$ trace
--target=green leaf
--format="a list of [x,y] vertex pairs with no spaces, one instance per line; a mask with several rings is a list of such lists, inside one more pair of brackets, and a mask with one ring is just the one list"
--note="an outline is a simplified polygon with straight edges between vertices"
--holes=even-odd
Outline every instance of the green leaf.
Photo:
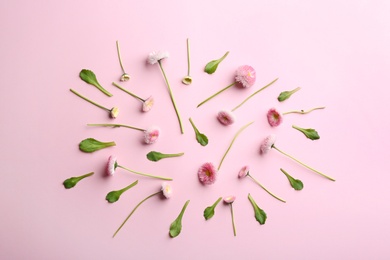
[[120,196],[126,191],[135,186],[138,182],[138,180],[120,190],[113,191],[109,192],[106,196],[106,200],[111,203],[113,203],[119,200]]
[[181,233],[182,227],[182,219],[187,206],[189,204],[190,200],[187,200],[180,213],[178,217],[172,222],[170,226],[170,230],[169,233],[172,238],[176,237]]
[[267,217],[266,213],[260,208],[258,206],[250,194],[248,194],[248,198],[250,201],[254,209],[255,217],[255,218],[260,224],[261,225],[265,224]]
[[205,68],[204,69],[205,72],[209,74],[213,74],[217,69],[219,64],[224,60],[229,53],[229,52],[230,51],[226,52],[224,56],[221,57],[221,58],[217,60],[213,60],[206,64]]
[[295,129],[296,129],[301,132],[308,138],[312,140],[316,140],[320,139],[320,137],[318,133],[315,129],[307,128],[308,129],[297,127],[299,126],[291,126]]
[[117,144],[114,142],[102,142],[97,140],[93,138],[88,138],[83,140],[82,140],[79,145],[79,149],[84,152],[89,153],[91,153],[104,148],[112,146],[114,146]]
[[281,168],[280,170],[285,174],[289,181],[292,188],[294,188],[296,190],[302,190],[304,186],[302,182],[303,181],[301,181],[297,179],[295,179],[284,170]]
[[148,160],[156,162],[162,159],[167,158],[175,157],[179,157],[183,155],[184,155],[184,153],[170,154],[165,154],[155,151],[151,151],[146,155]]
[[191,118],[189,120],[194,130],[196,136],[196,140],[199,141],[197,142],[203,146],[206,146],[208,144],[208,140],[207,136],[202,133],[199,132],[199,131],[193,122]]
[[72,177],[68,179],[66,179],[63,183],[64,187],[67,189],[73,188],[78,182],[85,178],[90,176],[94,174],[94,172],[90,172],[90,173],[80,176],[76,177]]
[[279,94],[278,99],[279,102],[285,101],[286,99],[290,98],[290,96],[299,90],[300,90],[300,87],[296,88],[294,90],[288,91],[284,91]]
[[208,207],[204,210],[204,214],[203,215],[206,220],[207,220],[213,217],[215,213],[214,211],[216,206],[217,206],[220,201],[221,201],[222,197],[220,197],[213,205]]
[[79,76],[82,80],[89,84],[93,85],[105,94],[110,97],[112,96],[112,94],[102,87],[98,81],[95,74],[90,70],[82,69],[79,75]]

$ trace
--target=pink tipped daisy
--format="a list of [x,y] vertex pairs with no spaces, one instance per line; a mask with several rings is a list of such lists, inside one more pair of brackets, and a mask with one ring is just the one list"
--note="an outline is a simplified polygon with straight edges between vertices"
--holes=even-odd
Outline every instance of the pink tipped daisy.
[[217,171],[215,167],[212,163],[208,162],[206,163],[205,163],[199,168],[198,172],[198,176],[199,180],[202,184],[209,185],[213,184],[216,180],[217,175]]
[[249,173],[250,168],[249,166],[245,166],[241,168],[238,174],[238,177],[241,178],[246,177]]
[[153,65],[154,64],[165,58],[167,58],[169,57],[169,53],[166,51],[154,51],[149,54],[147,60],[148,63]]
[[275,127],[280,125],[283,121],[283,115],[278,111],[274,108],[271,108],[267,113],[267,119],[270,126]]
[[228,197],[224,197],[223,199],[225,203],[229,204],[234,202],[236,198],[235,196],[226,196]]
[[155,143],[158,139],[160,134],[160,129],[157,127],[153,126],[151,127],[150,127],[144,131],[144,142],[147,144],[151,144]]
[[163,182],[162,185],[162,186],[161,190],[165,198],[170,198],[172,195],[173,191],[171,185],[170,186],[167,182]]
[[256,80],[256,73],[253,67],[252,67],[248,65],[243,65],[245,66],[241,66],[237,69],[236,74],[235,80],[240,83],[245,89],[254,85]]
[[260,149],[260,154],[266,154],[272,147],[276,141],[276,135],[272,134],[265,138],[261,144]]
[[228,110],[222,110],[217,114],[217,118],[220,123],[224,125],[230,125],[234,123],[235,121],[235,117],[234,113]]
[[147,112],[151,110],[154,104],[154,99],[151,95],[150,97],[146,99],[143,103],[142,110],[143,112]]
[[107,163],[106,170],[107,175],[111,176],[115,174],[115,170],[117,166],[117,160],[115,156],[110,156]]

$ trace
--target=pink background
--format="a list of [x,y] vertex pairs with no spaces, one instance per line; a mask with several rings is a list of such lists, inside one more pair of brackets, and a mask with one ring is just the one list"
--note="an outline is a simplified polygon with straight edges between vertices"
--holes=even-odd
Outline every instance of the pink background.
[[[221,1],[73,1],[15,1],[0,2],[0,87],[0,123],[1,162],[0,167],[0,259],[9,259],[260,259],[386,259],[390,258],[389,241],[389,134],[390,34],[390,1]],[[110,154],[117,155],[119,163],[135,170],[173,177],[174,196],[168,200],[152,199],[143,204],[113,240],[112,234],[127,215],[140,200],[159,189],[161,181],[136,176],[119,169],[113,178],[104,178],[104,167]],[[199,166],[206,161],[218,163],[237,129],[251,121],[256,121],[240,135],[222,166],[218,181],[212,186],[201,186],[196,175]],[[206,97],[232,82],[235,69],[246,63],[257,70],[257,83],[250,89],[233,88],[197,110],[196,105]],[[155,107],[147,115],[139,112],[140,103],[111,85],[121,74],[115,47],[116,39],[120,42],[125,68],[133,78],[122,85],[145,98],[152,94],[156,99]],[[185,126],[185,135],[181,133],[158,65],[147,65],[145,61],[149,51],[169,50],[171,57],[163,62]],[[264,158],[257,153],[260,143],[270,132],[278,135],[277,146],[337,180],[331,182],[303,168],[274,150]],[[127,129],[89,128],[86,123],[110,123],[114,122],[145,127],[159,125],[163,136],[151,146],[140,144],[141,133]],[[250,94],[276,77],[280,80],[236,111],[237,123],[229,127],[220,126],[214,116],[222,108],[231,109]],[[266,110],[274,106],[284,111],[323,106],[327,108],[307,115],[289,115],[279,128],[270,128],[265,119]],[[219,197],[232,194],[238,196],[234,206],[238,237],[233,236],[229,207],[220,203],[216,209],[216,215],[209,222],[203,219],[203,210]],[[115,141],[118,145],[89,155],[78,151],[78,143],[89,136],[104,141]],[[286,205],[275,200],[249,179],[237,180],[237,172],[245,163],[251,166],[251,173],[273,192],[287,200]],[[93,69],[102,85],[115,95],[109,98],[79,79],[78,74],[82,68]],[[81,100],[70,92],[70,87],[104,105],[120,107],[120,116],[113,121],[105,112]],[[169,226],[188,199],[192,200],[184,214],[182,234],[172,240],[168,235]],[[104,198],[109,191],[121,188],[138,179],[139,184],[124,194],[116,204],[108,204]],[[252,207],[247,198],[248,192],[268,214],[267,223],[261,227],[254,219]],[[186,37],[191,39],[193,84],[187,87],[180,82],[187,71]],[[151,150],[169,153],[185,152],[184,157],[151,162],[144,157]],[[208,75],[202,70],[206,63],[223,55],[227,51],[231,52],[214,75]],[[73,189],[65,190],[61,183],[67,178],[84,174],[94,170],[95,175],[82,181]],[[201,147],[195,139],[188,117],[210,138],[209,146]],[[292,128],[292,124],[317,130],[322,139],[312,142]],[[281,167],[306,184],[302,191],[293,191],[281,171]],[[303,88],[283,104],[275,99],[280,92],[298,87]]]

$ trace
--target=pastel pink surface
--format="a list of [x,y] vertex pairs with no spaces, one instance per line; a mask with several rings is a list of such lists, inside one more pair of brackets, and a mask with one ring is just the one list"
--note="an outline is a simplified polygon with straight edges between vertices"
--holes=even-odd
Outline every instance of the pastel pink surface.
[[[0,259],[237,259],[387,259],[390,255],[388,243],[390,208],[388,134],[390,127],[388,99],[390,80],[390,1],[380,1],[211,1],[33,1],[17,0],[0,3],[0,67],[1,71],[0,120],[1,161],[0,168],[0,205]],[[113,240],[112,234],[139,201],[161,188],[161,181],[137,176],[118,168],[114,176],[105,177],[107,158],[114,153],[120,164],[134,170],[173,178],[174,192],[169,200],[153,197],[141,206]],[[198,181],[197,170],[205,162],[214,162],[217,166],[238,128],[255,120],[237,139],[222,166],[215,184],[206,187]],[[256,71],[256,84],[250,88],[233,87],[197,109],[196,104],[234,81],[235,70],[242,64],[250,64]],[[162,61],[183,120],[185,135],[181,133],[159,66],[146,63],[149,52],[166,49],[171,55]],[[273,149],[265,157],[259,154],[260,142],[270,134],[277,134],[277,146],[313,167],[335,178],[335,183],[307,170]],[[152,111],[142,113],[138,101],[110,84],[119,81],[122,74],[117,57],[115,40],[120,42],[124,66],[131,79],[120,84],[143,98],[153,95],[155,102]],[[155,125],[160,127],[161,133],[156,144],[144,145],[142,132],[121,128],[88,127],[86,123],[122,123],[144,128]],[[221,125],[215,117],[218,111],[235,107],[249,95],[277,77],[278,81],[235,111],[236,123],[228,127]],[[219,203],[214,217],[205,222],[202,211],[218,199],[232,194],[236,197],[234,208],[237,237],[232,236],[230,209]],[[287,114],[282,125],[274,129],[267,124],[266,113],[274,105],[283,112],[323,106],[327,108],[304,115]],[[118,145],[90,154],[78,151],[78,142],[89,137],[104,141],[115,141]],[[83,68],[93,70],[103,86],[114,94],[110,98],[80,80],[78,74]],[[288,201],[284,204],[275,200],[248,178],[238,179],[237,174],[244,164],[251,167],[250,173],[268,188]],[[68,88],[74,88],[102,105],[121,109],[118,118],[110,119],[106,112],[76,97]],[[168,234],[169,225],[177,216],[186,200],[191,200],[183,219],[183,231],[172,240]],[[113,204],[106,203],[105,194],[124,187],[138,179],[139,183]],[[185,152],[184,156],[150,163],[145,155],[152,150],[168,153]],[[255,220],[248,192],[268,215],[266,224],[261,226]],[[206,63],[223,55],[227,51],[231,51],[213,76],[202,72]],[[92,172],[96,174],[83,180],[73,189],[65,190],[61,183],[67,178]],[[321,136],[321,140],[311,141],[292,128],[292,124],[307,128],[315,128]],[[209,146],[203,147],[196,142],[189,118],[209,137]],[[191,42],[191,85],[182,85],[181,80],[187,74],[186,38]],[[305,183],[302,191],[292,190],[280,167]],[[279,103],[276,98],[281,91],[292,90],[298,86],[302,89],[285,102]]]

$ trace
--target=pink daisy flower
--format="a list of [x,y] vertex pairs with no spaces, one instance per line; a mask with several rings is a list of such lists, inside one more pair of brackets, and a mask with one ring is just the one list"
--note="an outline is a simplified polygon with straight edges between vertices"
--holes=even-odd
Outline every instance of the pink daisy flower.
[[226,196],[228,197],[224,197],[224,199],[223,199],[225,203],[230,204],[234,202],[236,198],[235,196]]
[[106,170],[107,175],[111,176],[115,174],[115,170],[117,166],[117,160],[115,156],[110,156],[107,163]]
[[249,173],[250,168],[249,166],[245,166],[241,168],[238,174],[238,177],[241,178],[246,177]]
[[142,109],[143,112],[147,112],[150,111],[154,104],[154,99],[151,95],[150,97],[145,100],[144,100],[143,104]]
[[213,184],[216,180],[217,175],[217,171],[212,163],[208,162],[206,163],[205,163],[199,168],[198,173],[198,177],[201,183],[204,184],[209,185]]
[[276,135],[272,134],[265,138],[261,144],[260,149],[260,154],[266,154],[272,147],[276,141]]
[[283,115],[274,108],[271,108],[267,113],[267,119],[270,126],[274,127],[278,126],[282,123],[283,119]]
[[256,80],[256,73],[253,67],[252,67],[248,65],[243,65],[245,66],[241,66],[237,69],[236,74],[235,80],[240,83],[245,89],[254,85]]
[[217,118],[220,123],[224,125],[230,125],[234,123],[235,121],[235,117],[234,113],[228,110],[222,110],[217,114]]
[[162,186],[161,190],[163,194],[165,197],[166,198],[170,198],[172,195],[173,191],[171,185],[170,186],[167,182],[163,182],[162,185]]
[[151,52],[148,56],[147,62],[150,64],[154,64],[163,59],[169,57],[169,53],[166,51],[153,51],[155,52]]
[[155,143],[158,139],[160,134],[160,129],[157,127],[153,126],[151,127],[150,127],[144,131],[144,142],[147,144],[151,144]]
[[119,109],[117,107],[113,107],[110,111],[110,117],[112,118],[116,118],[117,117],[119,113]]

